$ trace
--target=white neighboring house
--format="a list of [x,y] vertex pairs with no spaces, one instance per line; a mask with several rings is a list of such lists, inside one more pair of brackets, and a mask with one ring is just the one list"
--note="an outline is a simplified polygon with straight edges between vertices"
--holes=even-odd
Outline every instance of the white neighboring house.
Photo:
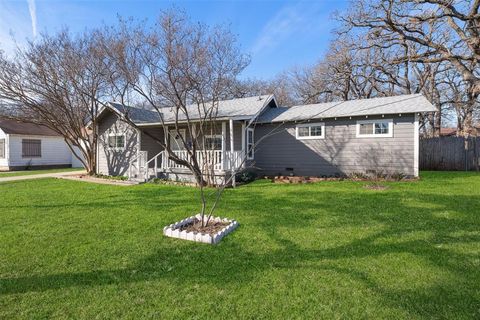
[[46,127],[28,123],[24,123],[12,120],[0,119],[0,170],[16,170],[69,167],[82,167],[81,162],[74,156],[62,137],[50,129]]

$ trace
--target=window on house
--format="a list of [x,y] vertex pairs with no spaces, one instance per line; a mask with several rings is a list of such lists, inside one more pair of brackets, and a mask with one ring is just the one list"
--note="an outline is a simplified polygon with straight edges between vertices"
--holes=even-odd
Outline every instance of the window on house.
[[22,139],[22,157],[26,158],[27,156],[28,158],[35,157],[40,157],[42,156],[41,151],[41,140],[35,139]]
[[222,136],[220,135],[206,135],[204,139],[204,146],[206,150],[222,150]]
[[382,119],[380,120],[367,120],[357,121],[357,137],[393,137],[393,119]]
[[297,125],[296,130],[296,138],[301,140],[302,139],[324,139],[325,127],[324,123],[310,123],[308,124],[303,124]]
[[254,158],[254,131],[252,128],[248,128],[247,131],[247,159],[251,159],[250,160]]
[[0,139],[0,158],[5,158],[5,139]]
[[109,148],[114,149],[120,149],[125,148],[125,135],[110,135],[108,138],[108,144]]

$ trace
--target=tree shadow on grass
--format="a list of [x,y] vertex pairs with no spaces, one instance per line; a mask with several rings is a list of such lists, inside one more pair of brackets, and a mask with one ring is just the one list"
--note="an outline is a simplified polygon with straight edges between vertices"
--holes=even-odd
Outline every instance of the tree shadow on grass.
[[[457,244],[476,245],[480,243],[479,222],[476,212],[480,211],[479,197],[430,194],[401,191],[402,201],[399,200],[399,193],[350,193],[341,195],[337,192],[324,191],[313,201],[311,191],[285,187],[280,195],[271,196],[254,192],[234,192],[226,197],[229,210],[239,213],[244,222],[237,233],[247,233],[253,229],[266,235],[275,245],[267,252],[255,252],[254,248],[243,245],[241,241],[249,237],[244,235],[234,234],[228,237],[218,246],[188,243],[173,239],[165,239],[154,253],[126,268],[113,270],[97,270],[89,272],[67,273],[0,279],[0,295],[34,292],[77,286],[96,286],[129,283],[165,279],[174,285],[191,285],[197,283],[207,283],[220,288],[232,284],[253,281],[265,271],[279,268],[289,270],[309,268],[313,271],[330,270],[346,275],[381,297],[385,303],[425,317],[438,318],[459,315],[470,317],[478,316],[480,301],[478,296],[480,275],[478,265],[479,256],[476,251],[472,253],[437,246],[446,243],[451,246]],[[446,272],[458,281],[453,281],[449,278],[420,288],[413,285],[407,289],[392,288],[385,285],[355,262],[364,258],[375,259],[388,255],[408,254],[419,258],[434,267]],[[323,248],[306,247],[278,231],[285,228],[300,230],[317,224],[319,206],[332,217],[327,228],[356,227],[368,225],[380,225],[379,230],[338,246]],[[139,190],[132,189],[130,197],[139,201],[147,199],[157,193],[155,189]],[[437,216],[433,212],[455,211],[460,215],[453,220]],[[427,232],[427,238],[401,238],[413,232]],[[421,200],[425,207],[412,207],[409,200]],[[154,211],[164,207],[153,202],[146,206]],[[272,206],[264,206],[273,199],[277,199]],[[257,214],[244,213],[246,207]],[[342,261],[352,261],[345,266]],[[219,210],[225,210],[225,204]],[[472,210],[466,213],[465,208]],[[437,208],[432,210],[429,205]]]

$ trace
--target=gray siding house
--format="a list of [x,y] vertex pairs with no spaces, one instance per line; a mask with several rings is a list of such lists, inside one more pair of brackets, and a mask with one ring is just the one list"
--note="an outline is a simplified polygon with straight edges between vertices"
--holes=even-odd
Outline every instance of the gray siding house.
[[[409,176],[418,176],[419,136],[418,114],[437,111],[421,94],[388,97],[285,107],[278,106],[273,95],[220,101],[213,134],[203,137],[204,143],[213,146],[209,159],[219,177],[226,177],[244,167],[265,175],[329,176],[371,172],[400,173]],[[172,114],[165,109],[163,126],[159,121],[158,112],[138,108],[126,107],[116,103],[111,103],[99,113],[98,124],[99,142],[98,153],[98,173],[109,175],[126,175],[133,179],[147,180],[153,176],[176,180],[192,180],[189,171],[170,160],[161,147],[151,136],[161,139],[170,139],[170,145],[175,145],[175,134],[164,135],[174,123]],[[125,111],[138,128],[133,128],[122,119]],[[178,155],[188,155],[179,147],[173,151]]]

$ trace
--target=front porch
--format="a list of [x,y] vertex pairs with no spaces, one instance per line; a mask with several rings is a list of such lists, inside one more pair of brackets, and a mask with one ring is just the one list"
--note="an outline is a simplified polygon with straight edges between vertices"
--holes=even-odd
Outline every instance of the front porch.
[[[231,120],[220,122],[205,134],[197,139],[195,155],[198,163],[203,172],[208,172],[221,180],[234,174],[247,165],[247,161],[253,159],[253,151],[248,156],[246,151],[248,145],[253,146],[253,129],[248,127],[248,122]],[[185,161],[190,161],[192,156],[192,149],[186,150],[183,144],[177,143],[178,133],[185,134],[186,127],[178,130],[166,126],[167,136],[164,135],[165,129],[160,126],[150,126],[139,129],[137,144],[137,157],[131,161],[127,175],[132,180],[148,181],[153,178],[162,178],[173,180],[191,181],[193,177],[190,171],[187,167],[178,164],[169,156],[168,151],[163,149],[151,136],[162,139],[171,146],[171,154]]]

